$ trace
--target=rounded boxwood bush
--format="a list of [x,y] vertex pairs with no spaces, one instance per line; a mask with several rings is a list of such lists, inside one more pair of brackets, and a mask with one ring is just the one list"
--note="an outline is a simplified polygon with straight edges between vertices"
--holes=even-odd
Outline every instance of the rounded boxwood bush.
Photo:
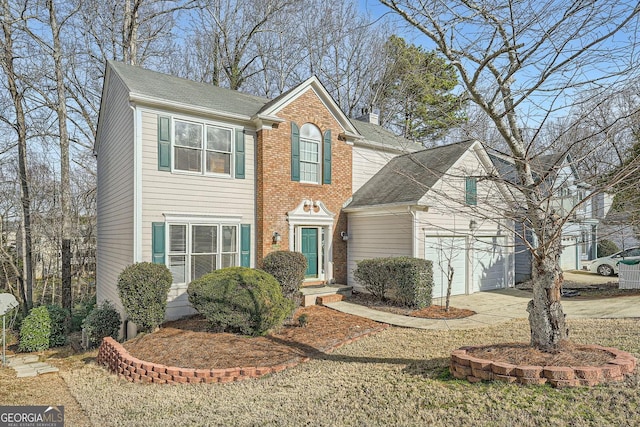
[[262,269],[276,278],[281,286],[283,295],[292,300],[298,305],[300,300],[299,295],[300,286],[304,280],[305,274],[308,264],[306,259],[302,253],[287,251],[275,251],[268,254],[262,261]]
[[121,324],[120,314],[109,301],[105,301],[100,305],[95,307],[84,320],[82,325],[85,333],[91,346],[100,344],[103,338],[110,336],[117,340]]
[[62,346],[66,343],[66,329],[65,324],[69,316],[69,312],[58,305],[46,305],[50,317],[51,327],[49,341],[49,346],[50,348]]
[[274,277],[264,271],[243,267],[232,267],[214,271],[191,282],[188,287],[188,294],[189,300],[193,307],[207,319],[212,329],[219,332],[231,332],[254,336],[266,334],[269,330],[283,324],[284,320],[293,311],[294,305],[292,301],[284,297],[279,284]]
[[51,320],[46,306],[42,306],[32,309],[22,323],[20,330],[20,334],[19,351],[26,352],[41,351],[49,348],[49,341],[51,333]]
[[168,294],[172,281],[172,274],[164,264],[157,264],[144,262],[134,264],[127,267],[120,273],[117,284],[120,297],[129,320],[136,324],[139,330],[153,330],[161,324],[165,316]]

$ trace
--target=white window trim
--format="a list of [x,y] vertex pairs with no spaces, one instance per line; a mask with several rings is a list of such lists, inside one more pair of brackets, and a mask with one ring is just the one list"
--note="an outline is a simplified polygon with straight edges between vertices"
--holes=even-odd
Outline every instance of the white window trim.
[[[171,131],[170,135],[171,145],[171,172],[175,174],[181,174],[195,176],[202,176],[232,179],[235,177],[235,135],[236,127],[215,122],[203,120],[198,120],[191,118],[179,116],[171,116]],[[175,152],[176,145],[175,142],[175,129],[176,121],[186,123],[193,123],[201,126],[202,147],[198,149],[201,151],[201,172],[196,172],[176,169],[175,164],[176,157]],[[207,149],[206,132],[207,126],[228,130],[230,131],[230,139],[231,151],[229,152],[230,158],[230,174],[210,172],[206,172],[206,155],[208,151],[217,152],[221,151]]]
[[[236,231],[235,254],[236,258],[235,263],[236,267],[240,265],[241,224],[238,216],[223,218],[213,218],[204,216],[191,216],[187,215],[175,216],[165,214],[165,231],[166,253],[165,265],[170,269],[170,256],[185,256],[185,282],[180,282],[172,283],[172,288],[182,288],[192,281],[191,274],[191,258],[194,254],[192,252],[192,230],[193,226],[217,226],[217,239],[216,244],[218,251],[215,253],[217,270],[222,268],[222,256],[231,252],[223,252],[222,231],[222,226],[236,226]],[[170,251],[171,243],[170,226],[186,226],[186,231],[185,252],[181,253]]]
[[[302,128],[306,125],[313,126],[319,132],[320,136],[318,140],[313,139],[301,136],[299,138],[300,148],[300,157],[299,161],[300,167],[300,182],[310,184],[322,184],[323,180],[323,144],[322,132],[319,127],[312,123],[306,122],[300,127],[300,135],[302,133]],[[302,148],[303,142],[316,144],[318,149],[318,158],[317,162],[302,161]],[[303,163],[308,164],[315,164],[317,168],[317,181],[308,181],[303,179],[302,165]]]

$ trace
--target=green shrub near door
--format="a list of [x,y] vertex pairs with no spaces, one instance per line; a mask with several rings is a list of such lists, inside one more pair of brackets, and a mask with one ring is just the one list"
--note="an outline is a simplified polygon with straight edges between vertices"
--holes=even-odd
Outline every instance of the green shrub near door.
[[265,334],[271,329],[282,325],[286,317],[290,315],[294,308],[293,302],[283,296],[280,286],[274,277],[264,271],[243,267],[231,267],[212,272],[191,282],[188,287],[188,293],[189,301],[195,309],[207,319],[212,329],[217,332],[230,332],[256,336]]

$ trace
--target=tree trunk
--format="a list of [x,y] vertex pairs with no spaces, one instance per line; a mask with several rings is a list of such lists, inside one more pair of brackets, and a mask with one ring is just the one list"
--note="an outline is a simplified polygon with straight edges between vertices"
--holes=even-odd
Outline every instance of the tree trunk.
[[11,15],[8,2],[4,0],[0,4],[2,8],[2,27],[4,39],[2,41],[3,59],[0,63],[5,72],[7,84],[16,113],[14,128],[17,132],[18,160],[18,171],[20,184],[22,221],[21,230],[23,244],[22,251],[23,269],[22,273],[23,279],[23,313],[29,312],[33,304],[33,276],[32,253],[31,220],[31,213],[30,208],[31,202],[27,163],[27,140],[26,119],[23,105],[25,96],[18,86],[16,73],[14,69],[14,60],[12,23],[14,19]]
[[446,300],[445,307],[445,311],[449,313],[450,307],[450,299],[452,288],[452,284],[454,276],[454,269],[451,265],[451,260],[449,260],[448,265],[447,279],[448,281]]
[[[49,12],[49,22],[52,34],[53,44],[53,53],[57,98],[56,109],[59,131],[61,187],[60,196],[62,223],[61,262],[62,260],[61,275],[62,307],[70,314],[72,309],[71,268],[71,239],[72,235],[71,216],[71,204],[69,146],[69,139],[67,125],[66,90],[64,80],[62,57],[62,47],[60,35],[60,29],[56,15],[55,6],[53,0],[47,0],[47,5]],[[68,317],[66,327],[70,326]]]
[[533,298],[529,303],[527,308],[531,333],[531,346],[547,352],[556,350],[561,342],[567,339],[569,334],[561,302],[561,289],[563,281],[563,276],[559,268],[557,255],[550,257],[544,257],[535,261],[532,269],[533,293]]

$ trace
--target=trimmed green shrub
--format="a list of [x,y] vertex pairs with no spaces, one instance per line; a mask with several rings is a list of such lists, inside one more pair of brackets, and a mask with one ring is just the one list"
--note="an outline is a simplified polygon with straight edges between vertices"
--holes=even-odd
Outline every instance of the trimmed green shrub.
[[357,268],[354,272],[354,276],[370,293],[383,300],[388,299],[399,305],[420,308],[431,306],[433,282],[432,262],[427,260],[408,257],[393,257],[362,260],[357,263]]
[[304,280],[305,273],[308,264],[304,255],[298,252],[284,251],[276,251],[268,254],[262,261],[262,269],[273,276],[280,284],[284,296],[294,301],[297,307],[300,303],[300,298],[299,294],[301,285]]
[[597,258],[609,256],[621,250],[619,248],[615,243],[607,239],[603,239],[598,242],[597,247]]
[[117,284],[120,297],[128,317],[141,331],[151,331],[157,328],[164,320],[168,294],[172,281],[172,274],[164,264],[157,264],[146,262],[141,262],[127,267],[120,273]]
[[354,275],[355,279],[370,293],[377,298],[383,301],[386,300],[386,294],[390,273],[386,261],[389,258],[378,258],[374,259],[365,259],[357,262],[357,266]]
[[81,331],[83,321],[96,306],[96,295],[95,294],[91,295],[88,295],[83,298],[75,303],[72,310],[71,327],[71,331],[74,332]]
[[46,307],[48,311],[51,325],[49,341],[49,348],[57,347],[65,345],[66,341],[66,332],[65,323],[70,314],[60,306],[56,305],[47,305]]
[[265,334],[271,329],[282,325],[286,317],[290,315],[294,308],[293,302],[283,296],[280,286],[274,277],[264,271],[243,267],[232,267],[217,270],[191,282],[188,287],[188,295],[189,301],[195,309],[207,319],[212,329],[218,332],[232,332],[256,336]]
[[41,351],[49,348],[49,341],[51,333],[51,320],[46,306],[42,306],[32,309],[22,323],[20,330],[20,336],[19,351],[26,352]]
[[105,301],[100,305],[95,307],[84,320],[82,325],[90,345],[90,346],[99,345],[104,338],[110,336],[117,340],[121,324],[120,314],[109,301]]

